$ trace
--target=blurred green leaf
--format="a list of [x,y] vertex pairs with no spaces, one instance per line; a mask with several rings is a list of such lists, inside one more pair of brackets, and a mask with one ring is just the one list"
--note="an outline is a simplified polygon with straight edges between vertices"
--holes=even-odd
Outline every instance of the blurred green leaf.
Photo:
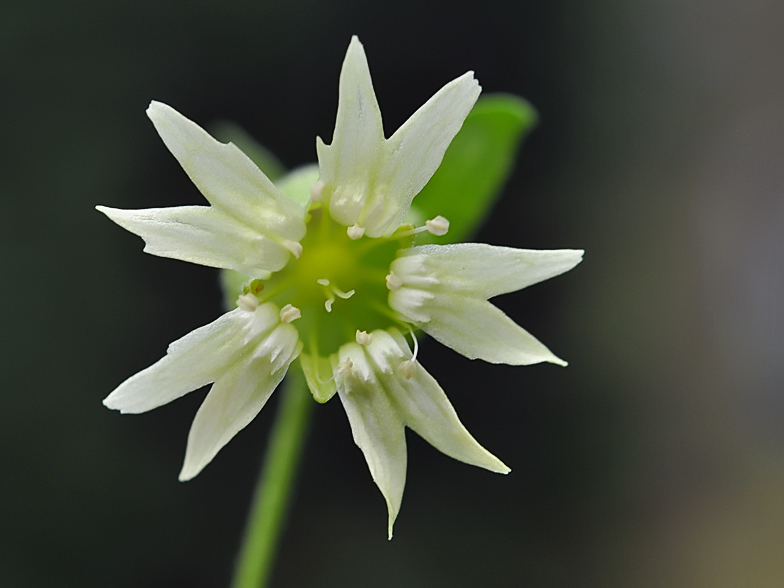
[[225,121],[219,121],[210,125],[209,130],[216,139],[222,142],[231,142],[247,155],[261,170],[268,178],[274,182],[286,174],[287,170],[274,154],[259,143],[241,127],[233,122]]
[[219,276],[221,288],[223,295],[223,303],[226,311],[233,310],[236,306],[237,299],[243,292],[244,285],[249,281],[249,277],[237,271],[229,269],[221,269]]
[[513,168],[516,152],[523,139],[536,123],[537,115],[533,107],[526,101],[514,95],[497,94],[480,98],[446,152],[442,164],[425,187],[414,199],[412,213],[422,218],[432,218],[440,214],[450,221],[450,231],[443,237],[436,238],[425,232],[417,242],[451,243],[463,241],[477,230],[485,219]]
[[277,187],[287,196],[299,204],[304,208],[308,208],[310,201],[311,187],[319,178],[319,165],[314,163],[301,166],[293,170],[278,181],[275,182]]

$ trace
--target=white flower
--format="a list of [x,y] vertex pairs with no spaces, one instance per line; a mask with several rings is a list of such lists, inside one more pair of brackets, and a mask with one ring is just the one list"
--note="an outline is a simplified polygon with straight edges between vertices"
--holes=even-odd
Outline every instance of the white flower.
[[[211,205],[129,211],[97,207],[115,222],[144,239],[148,253],[241,272],[247,280],[236,309],[171,344],[165,358],[125,381],[103,401],[108,407],[133,414],[150,410],[207,384],[214,383],[192,425],[180,480],[194,477],[232,437],[256,416],[297,357],[316,401],[325,402],[338,392],[356,440],[388,505],[390,534],[401,503],[406,471],[405,426],[410,427],[439,450],[459,460],[505,474],[509,469],[475,441],[463,426],[441,388],[419,363],[414,329],[420,329],[468,357],[517,365],[545,361],[566,365],[487,300],[565,272],[581,260],[582,251],[530,251],[476,244],[412,247],[415,235],[423,231],[443,236],[450,223],[440,215],[417,228],[402,223],[415,196],[438,168],[445,152],[481,91],[470,72],[446,85],[389,138],[385,138],[363,47],[355,37],[351,42],[341,72],[338,113],[333,142],[328,146],[318,139],[319,172],[304,167],[276,187],[237,147],[219,142],[170,107],[153,101],[147,112],[166,145]],[[401,331],[411,335],[414,353]],[[306,195],[300,188],[313,185]]]

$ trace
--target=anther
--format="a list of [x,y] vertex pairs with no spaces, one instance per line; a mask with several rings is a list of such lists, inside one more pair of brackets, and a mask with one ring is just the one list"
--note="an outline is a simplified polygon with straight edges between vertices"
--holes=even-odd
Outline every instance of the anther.
[[339,363],[336,368],[336,373],[334,377],[338,375],[344,376],[352,374],[353,370],[353,363],[348,358],[344,361]]
[[345,292],[336,287],[332,286],[332,292],[333,292],[339,297],[343,299],[348,299],[352,297],[355,293],[355,290],[350,290],[349,292]]
[[444,217],[439,215],[432,219],[426,221],[424,226],[414,228],[393,234],[395,238],[402,238],[421,233],[426,231],[436,236],[442,236],[446,234],[449,228],[449,221]]
[[364,345],[368,345],[372,342],[373,338],[372,333],[368,333],[365,331],[356,330],[356,340],[358,344]]
[[413,354],[411,359],[403,361],[399,366],[399,372],[407,379],[411,379],[416,374],[417,368],[417,362],[416,360],[419,348],[418,341],[412,328],[409,327],[409,331],[413,340],[414,346]]
[[399,366],[399,372],[407,379],[411,379],[416,374],[417,368],[417,364],[415,360],[404,360]]
[[365,232],[365,228],[356,224],[347,228],[347,234],[350,239],[354,240],[358,240],[363,236]]
[[311,186],[310,197],[310,203],[314,204],[320,201],[322,197],[322,192],[325,185],[323,181],[318,180]]
[[248,289],[249,293],[258,294],[264,289],[264,284],[260,281],[262,280],[254,279],[250,282]]
[[333,285],[330,285],[330,280],[322,278],[317,280],[318,284],[327,288],[328,288],[326,292],[328,299],[325,303],[325,307],[328,313],[332,311],[332,306],[335,300],[335,295],[343,299],[349,299],[356,293],[353,289],[348,292],[345,292]]
[[283,240],[282,245],[292,253],[295,257],[295,258],[299,259],[302,253],[303,249],[301,244],[297,242],[288,240]]
[[241,309],[248,312],[254,312],[258,308],[259,302],[255,295],[251,294],[244,294],[239,296],[236,302],[237,306]]
[[280,311],[280,318],[282,322],[287,324],[302,317],[300,309],[290,304],[286,304]]
[[402,287],[403,283],[401,279],[391,271],[386,277],[386,283],[387,287],[391,290],[396,290]]
[[426,221],[425,226],[428,232],[436,236],[441,236],[445,235],[448,231],[450,223],[445,217],[439,215],[432,219]]

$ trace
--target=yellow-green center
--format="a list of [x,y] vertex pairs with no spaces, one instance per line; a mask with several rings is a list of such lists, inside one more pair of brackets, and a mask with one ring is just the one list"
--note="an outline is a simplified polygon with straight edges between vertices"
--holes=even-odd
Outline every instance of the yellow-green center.
[[409,246],[413,238],[374,239],[365,237],[355,240],[348,237],[346,227],[333,221],[324,208],[311,209],[306,236],[301,240],[302,252],[299,259],[291,258],[286,267],[262,282],[263,288],[256,294],[261,302],[272,301],[282,309],[287,303],[299,308],[302,316],[291,324],[297,328],[306,353],[324,356],[337,352],[340,346],[354,340],[357,330],[370,332],[376,329],[385,329],[397,324],[388,305],[388,290],[385,279],[399,248]]

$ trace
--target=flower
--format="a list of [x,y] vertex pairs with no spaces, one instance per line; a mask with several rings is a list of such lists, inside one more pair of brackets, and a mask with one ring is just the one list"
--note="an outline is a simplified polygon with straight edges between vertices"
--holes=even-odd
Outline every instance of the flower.
[[445,234],[449,221],[439,216],[416,228],[405,221],[414,197],[430,179],[481,91],[471,71],[444,86],[387,140],[363,48],[355,36],[350,43],[340,76],[338,113],[332,144],[317,140],[319,167],[299,170],[276,186],[235,145],[219,143],[197,125],[163,103],[152,102],[147,113],[164,142],[210,205],[126,211],[98,206],[114,222],[143,238],[149,253],[242,273],[245,284],[233,310],[171,344],[164,358],[125,381],[104,400],[106,407],[135,414],[156,408],[206,384],[213,384],[191,426],[180,480],[192,479],[236,433],[257,415],[296,359],[316,400],[324,403],[337,393],[345,409],[355,439],[387,504],[389,537],[401,503],[406,473],[405,427],[410,427],[440,451],[462,461],[504,474],[510,470],[467,432],[440,386],[418,361],[417,329],[472,359],[519,365],[545,361],[566,365],[489,301],[491,297],[523,288],[571,269],[581,260],[582,250],[534,251],[475,244],[413,246],[417,233]]

